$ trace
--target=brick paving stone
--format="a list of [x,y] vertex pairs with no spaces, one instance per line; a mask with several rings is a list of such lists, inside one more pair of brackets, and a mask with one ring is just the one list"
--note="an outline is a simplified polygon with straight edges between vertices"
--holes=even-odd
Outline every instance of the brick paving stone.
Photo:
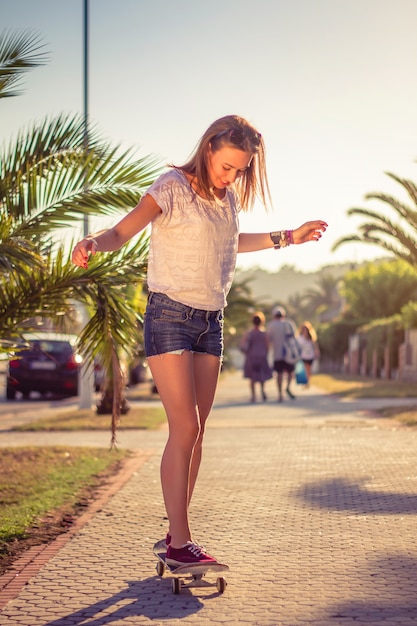
[[[248,404],[246,383],[239,374],[227,376],[221,384],[207,433],[201,474],[190,511],[195,538],[220,559],[230,564],[227,591],[220,596],[215,588],[184,590],[178,597],[171,593],[169,576],[158,578],[151,549],[154,542],[164,536],[166,525],[159,481],[159,463],[167,431],[119,433],[120,446],[147,451],[145,461],[107,502],[54,553],[10,602],[0,612],[0,626],[126,626],[142,624],[215,624],[273,626],[347,626],[351,624],[398,625],[417,624],[417,467],[415,461],[417,432],[371,417],[371,402],[341,402],[314,389],[301,393],[293,403]],[[93,434],[86,445],[107,445],[108,435]],[[10,445],[18,445],[23,439],[3,432]],[[76,445],[77,437],[72,435],[65,445]],[[48,435],[41,443],[61,440]]]

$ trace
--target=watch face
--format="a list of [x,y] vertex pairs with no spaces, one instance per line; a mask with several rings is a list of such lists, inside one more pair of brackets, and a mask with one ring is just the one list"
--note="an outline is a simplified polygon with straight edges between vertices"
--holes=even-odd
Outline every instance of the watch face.
[[279,248],[288,246],[290,243],[288,239],[287,231],[275,231],[270,233],[270,237],[272,241],[274,244],[274,248]]

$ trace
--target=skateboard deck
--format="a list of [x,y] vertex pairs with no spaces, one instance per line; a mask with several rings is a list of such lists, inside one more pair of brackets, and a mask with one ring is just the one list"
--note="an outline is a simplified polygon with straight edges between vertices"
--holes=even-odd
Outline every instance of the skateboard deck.
[[165,572],[169,572],[172,576],[172,593],[179,594],[182,588],[201,587],[209,587],[216,586],[219,593],[223,593],[227,585],[225,578],[219,575],[214,583],[203,578],[208,574],[229,571],[229,566],[218,562],[207,564],[186,564],[179,566],[173,566],[166,563],[166,547],[165,540],[161,540],[154,545],[153,551],[158,560],[156,567],[158,576],[163,577]]

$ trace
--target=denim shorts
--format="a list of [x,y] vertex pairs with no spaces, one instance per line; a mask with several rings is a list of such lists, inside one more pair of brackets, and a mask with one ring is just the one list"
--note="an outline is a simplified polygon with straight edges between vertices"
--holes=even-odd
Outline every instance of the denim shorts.
[[147,357],[167,353],[175,353],[180,354],[184,351],[189,351],[213,355],[222,358],[223,352],[223,310],[215,311],[209,311],[193,308],[173,300],[163,293],[150,292],[148,299],[144,321],[144,333],[145,353]]

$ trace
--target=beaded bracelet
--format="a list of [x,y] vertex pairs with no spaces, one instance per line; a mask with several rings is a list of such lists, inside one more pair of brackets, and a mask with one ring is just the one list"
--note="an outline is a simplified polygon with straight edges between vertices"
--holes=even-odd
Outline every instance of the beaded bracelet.
[[293,230],[282,230],[280,231],[274,231],[270,233],[270,237],[274,245],[274,249],[278,249],[286,247],[294,243],[293,236]]

